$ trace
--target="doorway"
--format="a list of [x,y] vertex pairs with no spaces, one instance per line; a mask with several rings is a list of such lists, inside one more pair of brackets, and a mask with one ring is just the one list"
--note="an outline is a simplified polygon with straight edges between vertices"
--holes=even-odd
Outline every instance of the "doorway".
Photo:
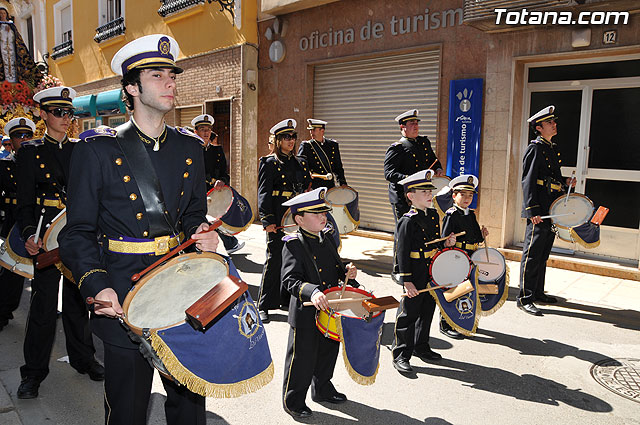
[[231,161],[230,143],[231,137],[231,131],[230,127],[231,117],[231,100],[227,99],[226,100],[214,101],[209,101],[205,102],[205,112],[214,118],[214,123],[212,129],[218,136],[218,144],[222,144],[227,164],[227,171],[229,174]]

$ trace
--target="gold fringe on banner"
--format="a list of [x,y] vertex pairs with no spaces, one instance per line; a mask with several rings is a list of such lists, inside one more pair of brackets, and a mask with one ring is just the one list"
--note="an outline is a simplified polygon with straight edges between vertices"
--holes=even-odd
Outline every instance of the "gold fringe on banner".
[[491,309],[487,311],[481,310],[480,315],[484,317],[488,316],[494,313],[501,308],[506,301],[508,297],[510,277],[510,271],[508,266],[505,261],[505,285],[503,293],[500,299],[496,305]]
[[254,392],[266,385],[273,379],[274,369],[273,362],[263,371],[254,377],[232,384],[217,384],[209,382],[197,376],[187,369],[178,359],[157,333],[153,331],[150,336],[152,347],[171,375],[181,384],[185,386],[191,391],[205,397],[222,398],[234,398],[246,394]]
[[480,310],[481,312],[479,296],[477,289],[477,272],[474,278],[476,284],[474,288],[475,296],[475,307],[474,324],[472,330],[470,331],[462,328],[450,319],[446,313],[444,313],[444,310],[441,305],[440,300],[434,292],[440,289],[432,291],[428,291],[435,300],[442,313],[442,316],[449,325],[455,330],[461,333],[466,336],[474,336],[478,326],[480,317]]
[[[346,369],[351,379],[355,382],[361,385],[371,385],[375,382],[376,378],[379,368],[379,360],[376,370],[372,376],[365,376],[360,374],[353,369],[347,356],[344,340],[343,329],[342,331],[341,321],[342,317],[338,316],[336,319],[336,324],[342,347],[342,354]],[[379,346],[380,341],[378,341]]]
[[600,244],[600,240],[599,238],[597,242],[589,243],[583,240],[575,231],[573,227],[570,230],[570,234],[573,240],[578,243],[584,247],[588,249],[592,249],[598,247]]

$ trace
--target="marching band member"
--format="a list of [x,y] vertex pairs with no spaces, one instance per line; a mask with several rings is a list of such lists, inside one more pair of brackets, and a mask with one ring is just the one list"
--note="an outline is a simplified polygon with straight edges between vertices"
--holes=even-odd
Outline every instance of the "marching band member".
[[[539,317],[543,313],[535,306],[534,301],[545,303],[556,303],[557,299],[544,293],[546,265],[555,239],[551,219],[541,219],[541,216],[549,214],[549,209],[554,200],[561,196],[571,182],[571,178],[564,179],[561,174],[559,156],[551,140],[557,133],[555,107],[551,105],[539,111],[527,120],[531,129],[537,137],[529,143],[524,155],[522,180],[523,200],[522,217],[527,219],[520,271],[520,292],[517,298],[517,306],[526,313]],[[575,185],[575,179],[571,184]]]
[[[40,106],[40,115],[47,127],[44,137],[37,143],[22,146],[18,155],[17,220],[20,227],[27,252],[33,256],[37,255],[42,247],[42,238],[46,230],[45,224],[50,223],[65,206],[69,180],[69,169],[72,153],[77,144],[77,139],[69,139],[66,133],[71,123],[74,111],[72,101],[76,94],[72,88],[63,86],[45,89],[35,94],[33,98]],[[61,272],[53,265],[40,270],[34,268],[34,277],[31,283],[32,291],[24,342],[25,363],[20,369],[22,380],[17,392],[18,398],[24,399],[37,398],[40,384],[49,373],[49,360],[55,337],[59,284]],[[104,368],[94,357],[95,350],[88,324],[88,313],[78,288],[69,279],[63,278],[62,318],[70,364],[81,374],[88,373],[91,380],[100,381],[104,379]],[[35,235],[40,217],[43,217],[40,234]]]
[[393,362],[395,369],[402,373],[409,373],[413,371],[409,361],[414,354],[424,361],[440,360],[443,356],[431,350],[429,342],[430,327],[436,303],[431,293],[417,293],[422,289],[426,289],[430,280],[429,267],[432,258],[439,248],[453,246],[457,239],[452,235],[442,243],[433,244],[428,247],[424,244],[440,237],[439,217],[436,211],[428,207],[432,197],[433,186],[431,179],[434,174],[432,170],[424,170],[415,173],[400,181],[407,201],[411,206],[409,211],[399,218],[396,231],[399,277],[408,297],[403,297],[398,308],[394,330],[394,341],[392,346]]
[[[115,317],[123,314],[122,304],[131,287],[131,276],[147,267],[180,243],[181,235],[196,240],[196,248],[214,252],[219,244],[216,232],[200,233],[210,227],[206,222],[206,195],[203,156],[199,138],[186,129],[167,126],[164,121],[165,114],[173,109],[176,92],[176,75],[183,71],[175,63],[179,50],[177,42],[167,35],[155,34],[139,38],[125,45],[113,57],[111,67],[115,74],[122,75],[123,100],[132,114],[131,120],[114,129],[100,128],[83,133],[84,141],[77,146],[71,163],[67,224],[58,238],[62,260],[71,269],[83,296],[110,302],[111,306],[93,305],[92,329],[104,343],[105,375],[104,402],[106,424],[146,424],[147,414],[154,369],[144,357]],[[167,424],[205,424],[205,398],[161,376],[166,393],[165,412]]]
[[335,181],[337,180],[340,186],[347,186],[344,170],[339,149],[339,145],[335,140],[324,137],[327,122],[320,120],[311,118],[307,120],[308,124],[307,128],[310,132],[311,139],[306,141],[302,141],[298,151],[298,155],[304,157],[307,161],[312,179],[312,188],[325,187],[328,189],[335,187]]
[[[224,185],[230,185],[230,177],[227,171],[227,161],[224,152],[223,147],[217,143],[218,135],[212,131],[212,126],[214,122],[214,118],[208,114],[203,114],[194,118],[191,123],[195,130],[195,132],[203,141],[205,171],[205,176],[207,192],[215,187],[220,187]],[[227,235],[223,232],[217,232],[228,254],[232,254],[243,248],[246,243],[238,241],[234,235]]]
[[[3,195],[0,199],[0,208],[4,213],[4,219],[0,233],[8,245],[9,232],[15,223],[15,213],[17,202],[17,171],[16,166],[17,154],[22,142],[30,140],[35,132],[35,124],[29,118],[17,117],[9,121],[4,128],[4,132],[8,137],[3,143],[3,147],[9,154],[0,159],[0,191]],[[7,325],[9,320],[13,318],[13,312],[18,308],[23,289],[24,277],[7,269],[2,268],[0,272],[2,295],[0,299],[0,330]]]
[[[285,373],[283,385],[283,403],[285,411],[294,417],[303,418],[311,416],[312,412],[305,403],[308,388],[311,384],[312,401],[317,402],[341,403],[347,400],[346,396],[336,390],[331,381],[334,371],[340,343],[324,336],[315,326],[315,310],[328,310],[328,300],[323,291],[338,285],[338,280],[347,281],[356,277],[357,271],[354,265],[348,265],[345,273],[343,264],[340,260],[335,243],[325,227],[327,223],[327,212],[332,210],[323,198],[327,188],[318,188],[310,192],[301,194],[282,204],[290,208],[295,221],[300,227],[296,235],[286,236],[282,256],[282,276],[283,284],[291,295],[288,320],[290,327],[285,363]],[[311,301],[316,309],[302,306],[305,301]]]
[[258,299],[258,305],[261,321],[269,322],[269,309],[287,308],[289,304],[289,294],[281,285],[280,275],[282,262],[282,253],[284,230],[275,228],[281,225],[282,219],[287,208],[281,204],[296,195],[305,191],[309,188],[311,181],[306,161],[302,158],[294,155],[294,151],[297,135],[295,128],[297,124],[294,119],[286,119],[271,127],[270,132],[273,139],[273,153],[260,159],[260,163],[258,179],[258,207],[261,221],[267,233],[267,244],[266,257]]

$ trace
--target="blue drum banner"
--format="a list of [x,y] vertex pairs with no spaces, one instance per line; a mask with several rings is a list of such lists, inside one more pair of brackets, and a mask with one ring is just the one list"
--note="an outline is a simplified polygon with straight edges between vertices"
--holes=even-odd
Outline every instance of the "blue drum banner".
[[[483,92],[483,79],[465,79],[450,81],[449,106],[448,135],[447,164],[446,174],[452,179],[463,174],[472,174],[479,177],[479,159],[482,116]],[[471,207],[475,208],[477,200],[475,197]]]
[[356,383],[363,385],[370,385],[374,383],[378,372],[380,352],[380,342],[385,314],[384,311],[368,320],[340,315],[337,321],[338,331],[342,345],[343,359],[349,375]]

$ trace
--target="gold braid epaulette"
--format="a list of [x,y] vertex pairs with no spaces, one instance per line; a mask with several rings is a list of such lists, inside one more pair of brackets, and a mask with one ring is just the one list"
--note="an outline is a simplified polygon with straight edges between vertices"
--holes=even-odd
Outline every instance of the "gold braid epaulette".
[[84,274],[79,281],[77,285],[78,287],[79,288],[80,288],[85,278],[86,278],[93,273],[98,272],[108,273],[107,272],[107,271],[103,269],[92,269]]

